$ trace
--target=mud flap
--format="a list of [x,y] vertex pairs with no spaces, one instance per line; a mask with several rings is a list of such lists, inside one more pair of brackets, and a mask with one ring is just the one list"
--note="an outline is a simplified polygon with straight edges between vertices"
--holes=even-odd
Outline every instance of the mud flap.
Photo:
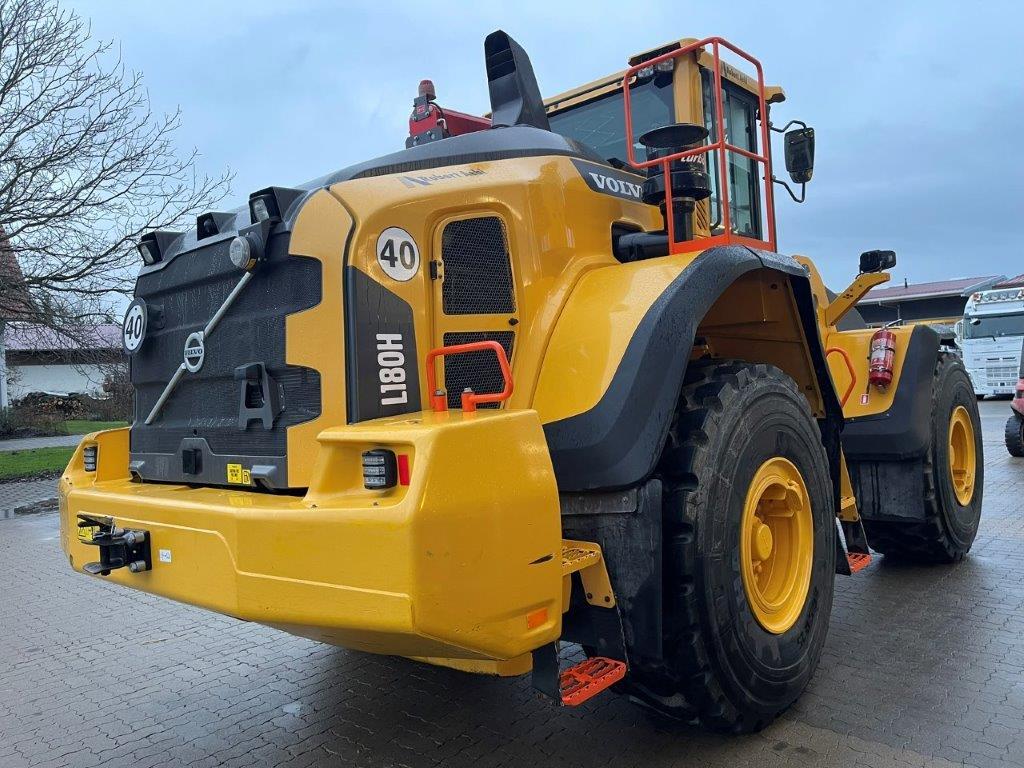
[[[628,660],[641,657],[652,659],[662,659],[663,622],[662,617],[662,482],[656,478],[636,488],[607,493],[564,494],[561,498],[564,537],[596,542],[601,547],[615,595],[616,608],[614,612],[589,606],[578,585],[574,583],[570,607],[563,620],[563,640],[579,643],[601,655]],[[614,625],[607,620],[608,613],[617,616]]]

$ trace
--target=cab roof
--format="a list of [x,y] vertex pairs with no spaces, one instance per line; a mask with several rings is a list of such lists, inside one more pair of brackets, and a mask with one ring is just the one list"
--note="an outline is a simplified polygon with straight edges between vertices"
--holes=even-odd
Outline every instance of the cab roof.
[[[602,96],[621,88],[625,69],[553,96],[544,100],[546,111],[550,113]],[[682,38],[633,55],[628,60],[630,67],[660,55],[696,43],[698,38]],[[723,78],[752,93],[757,94],[757,81],[726,61],[722,61],[722,74]],[[766,85],[765,96],[768,103],[778,103],[786,100],[782,87]],[[713,65],[713,56],[703,47],[698,53],[698,64],[710,70]]]

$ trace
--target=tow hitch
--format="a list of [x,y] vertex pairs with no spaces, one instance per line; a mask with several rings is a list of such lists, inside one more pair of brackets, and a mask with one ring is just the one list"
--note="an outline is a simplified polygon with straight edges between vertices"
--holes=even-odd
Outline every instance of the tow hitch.
[[100,553],[100,562],[91,562],[84,565],[83,570],[89,574],[106,576],[113,570],[127,567],[131,572],[136,573],[150,570],[152,566],[149,535],[145,530],[122,529],[115,526],[112,518],[95,517],[84,515],[78,515],[78,539],[83,543],[99,547]]

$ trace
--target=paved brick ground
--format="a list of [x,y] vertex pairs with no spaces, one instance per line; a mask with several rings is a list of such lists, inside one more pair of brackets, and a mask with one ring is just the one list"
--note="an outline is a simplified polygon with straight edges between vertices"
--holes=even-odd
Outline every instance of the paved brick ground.
[[13,483],[0,483],[0,519],[7,518],[26,511],[39,508],[41,504],[53,501],[51,505],[55,510],[57,479],[43,479]]
[[654,717],[620,699],[606,695],[576,710],[557,710],[538,700],[525,681],[498,681],[324,646],[71,574],[60,557],[54,514],[33,515],[0,522],[0,559],[5,573],[0,606],[0,766],[312,766],[773,766],[1024,766],[1024,461],[1009,459],[999,437],[1007,403],[985,403],[987,470],[985,517],[972,557],[954,568],[897,567],[880,561],[852,579],[839,579],[832,628],[820,670],[800,704],[758,736],[721,738]]

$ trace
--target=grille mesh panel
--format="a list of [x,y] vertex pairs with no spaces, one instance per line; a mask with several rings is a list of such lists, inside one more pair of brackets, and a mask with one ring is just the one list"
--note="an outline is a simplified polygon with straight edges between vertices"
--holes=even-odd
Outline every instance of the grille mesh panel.
[[452,222],[445,226],[442,235],[442,257],[444,265],[444,276],[442,284],[442,306],[444,314],[453,315],[482,314],[509,314],[516,310],[506,233],[501,219],[492,215]]
[[[135,417],[130,440],[132,453],[176,454],[184,438],[199,437],[206,439],[212,452],[225,455],[283,457],[287,452],[287,427],[315,418],[320,412],[320,377],[315,370],[286,364],[286,316],[316,305],[321,299],[321,266],[314,258],[289,256],[287,235],[272,236],[265,259],[216,329],[205,341],[206,357],[200,372],[185,374],[151,426],[143,422],[181,362],[186,337],[209,321],[239,280],[240,272],[229,260],[229,238],[178,255],[162,269],[140,276],[136,292],[151,306],[160,306],[165,322],[162,327],[149,326],[144,344],[131,361],[131,379],[135,392]],[[233,377],[236,367],[262,361],[283,392],[284,409],[268,431],[255,424],[244,430],[237,429],[240,383]]]
[[[449,408],[461,408],[461,394],[466,387],[471,387],[476,394],[494,393],[503,390],[503,380],[499,363],[495,354],[488,350],[444,357],[444,374]],[[445,333],[443,337],[444,346],[449,346],[487,340],[497,341],[504,349],[507,357],[511,362],[514,340],[514,331],[499,331],[497,332],[467,332]],[[498,408],[501,403],[482,403],[477,408]]]

